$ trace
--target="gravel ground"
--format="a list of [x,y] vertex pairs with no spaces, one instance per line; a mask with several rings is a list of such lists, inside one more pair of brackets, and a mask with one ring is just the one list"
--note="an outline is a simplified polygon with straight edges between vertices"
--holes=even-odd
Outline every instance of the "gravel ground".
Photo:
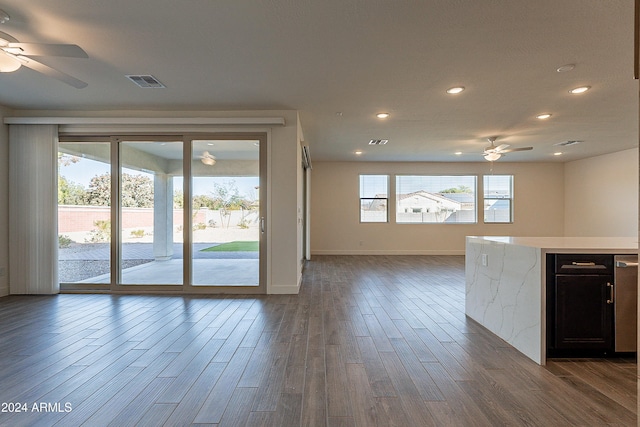
[[[67,260],[63,261],[59,261],[59,283],[73,283],[93,277],[110,273],[110,264],[109,260]],[[124,269],[154,261],[151,259],[135,259],[131,260],[122,260],[122,268]]]

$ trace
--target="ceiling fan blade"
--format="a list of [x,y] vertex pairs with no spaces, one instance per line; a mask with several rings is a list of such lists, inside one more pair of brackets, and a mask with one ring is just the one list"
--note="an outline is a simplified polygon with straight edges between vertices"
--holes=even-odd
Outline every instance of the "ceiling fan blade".
[[34,59],[21,56],[16,57],[23,63],[21,64],[25,66],[53,78],[57,79],[74,87],[79,89],[87,86],[87,83],[58,70],[34,60]]
[[500,151],[503,153],[513,152],[518,151],[528,151],[533,149],[533,147],[522,147],[518,148],[514,148]]
[[7,72],[12,72],[18,70],[21,66],[21,62],[13,56],[11,55],[0,52],[0,72],[4,73]]
[[72,44],[51,44],[29,43],[21,43],[17,42],[15,43],[8,43],[7,49],[11,49],[10,52],[18,55],[33,56],[56,56],[82,58],[88,58],[87,54],[83,49],[76,45]]
[[504,152],[504,150],[508,148],[511,145],[507,144],[502,144],[496,147],[495,146],[495,150],[499,152]]
[[498,151],[496,146],[492,145],[485,147],[483,154],[485,154],[494,153]]

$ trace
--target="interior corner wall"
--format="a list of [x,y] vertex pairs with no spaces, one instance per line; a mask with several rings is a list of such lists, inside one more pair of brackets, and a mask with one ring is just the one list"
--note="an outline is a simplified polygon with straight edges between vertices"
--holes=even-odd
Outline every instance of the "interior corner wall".
[[300,204],[299,185],[300,176],[298,171],[300,162],[299,147],[299,123],[296,111],[286,117],[286,126],[272,128],[269,167],[270,190],[269,223],[270,232],[268,232],[269,252],[271,271],[267,292],[271,294],[297,294],[299,290],[301,269],[298,254],[298,248],[301,237],[298,222],[297,208]]
[[[489,163],[346,162],[324,162],[314,161],[312,170],[311,229],[311,253],[319,255],[350,255],[369,254],[464,255],[466,235],[542,236],[562,236],[564,229],[564,166],[560,163],[516,163],[494,162],[492,171]],[[359,223],[359,174],[418,175],[477,175],[479,180],[492,173],[496,175],[505,174],[514,175],[514,222],[510,224],[484,224],[481,214],[477,224],[396,224],[394,216],[394,209],[390,209],[389,223]]]
[[297,190],[296,188],[297,194],[296,204],[297,208],[296,212],[297,230],[297,256],[298,268],[297,270],[298,286],[301,286],[304,258],[304,248],[305,240],[304,236],[305,228],[305,220],[303,216],[305,211],[304,202],[305,202],[304,173],[305,173],[302,162],[302,145],[304,137],[298,114],[297,121],[297,135],[296,144],[297,172],[296,176]]
[[5,296],[9,294],[8,270],[9,260],[9,184],[9,133],[8,126],[3,123],[2,119],[9,114],[9,110],[4,108],[0,107],[0,297]]
[[571,162],[565,163],[565,236],[574,236],[597,237],[601,236],[622,237],[638,237],[638,148],[623,151]]

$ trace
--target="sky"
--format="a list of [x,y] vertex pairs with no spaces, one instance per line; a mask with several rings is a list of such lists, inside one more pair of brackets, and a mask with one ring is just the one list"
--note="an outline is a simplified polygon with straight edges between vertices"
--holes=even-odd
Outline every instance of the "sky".
[[[396,192],[400,194],[406,194],[422,190],[432,193],[437,193],[450,188],[457,188],[462,185],[476,190],[476,176],[448,176],[432,175],[412,176],[398,175],[395,177],[396,183]],[[388,175],[360,175],[360,197],[374,197],[377,195],[386,195],[388,192]],[[508,179],[509,175],[493,175],[483,177],[489,182],[485,189],[485,193],[489,191],[496,192],[504,192],[510,189],[510,185]]]

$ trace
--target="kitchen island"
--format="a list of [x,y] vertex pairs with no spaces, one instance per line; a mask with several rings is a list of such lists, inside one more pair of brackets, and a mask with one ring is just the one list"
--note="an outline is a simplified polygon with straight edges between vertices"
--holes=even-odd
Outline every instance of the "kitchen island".
[[465,309],[466,315],[494,333],[538,364],[544,365],[546,361],[546,309],[545,305],[546,285],[546,255],[567,253],[578,254],[638,254],[638,238],[566,237],[518,237],[496,236],[466,236],[465,261],[466,292]]

